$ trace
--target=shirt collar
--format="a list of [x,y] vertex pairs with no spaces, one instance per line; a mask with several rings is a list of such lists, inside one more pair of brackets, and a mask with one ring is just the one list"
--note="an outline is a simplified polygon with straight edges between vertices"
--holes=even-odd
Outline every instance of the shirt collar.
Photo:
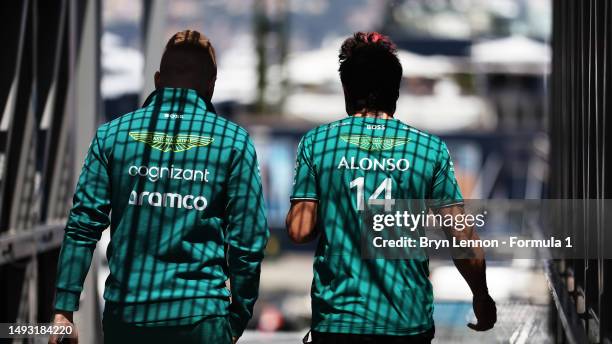
[[212,104],[199,95],[196,90],[185,88],[159,88],[152,92],[147,98],[143,104],[143,107],[154,106],[169,106],[173,109],[192,107],[194,107],[204,112],[216,112]]

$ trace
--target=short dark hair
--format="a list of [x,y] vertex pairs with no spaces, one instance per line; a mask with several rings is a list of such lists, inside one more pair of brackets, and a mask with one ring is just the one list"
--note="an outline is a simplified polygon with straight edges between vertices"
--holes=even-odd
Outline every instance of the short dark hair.
[[346,111],[350,116],[360,111],[373,112],[384,111],[391,115],[395,112],[402,75],[402,66],[396,54],[396,46],[388,37],[376,32],[357,32],[351,37],[345,40],[341,47],[339,57],[340,65],[339,70],[341,79],[345,92]]
[[199,32],[194,30],[185,30],[176,33],[168,41],[161,59],[160,66],[160,73],[165,80],[169,81],[180,80],[181,82],[195,85],[202,84],[207,84],[216,79],[217,71],[217,67],[215,50],[207,37]]

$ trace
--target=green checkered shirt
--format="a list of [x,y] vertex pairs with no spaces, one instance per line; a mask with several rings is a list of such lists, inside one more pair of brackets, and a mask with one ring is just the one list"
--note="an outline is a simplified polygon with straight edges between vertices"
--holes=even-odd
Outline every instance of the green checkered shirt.
[[363,225],[363,211],[368,205],[385,204],[397,200],[423,200],[422,209],[439,207],[461,202],[462,197],[454,175],[453,167],[446,145],[437,137],[415,129],[395,119],[349,117],[314,129],[307,133],[300,142],[298,149],[292,200],[318,200],[318,210],[316,228],[321,234],[314,260],[314,279],[312,285],[312,329],[322,332],[392,335],[410,335],[425,332],[433,327],[433,294],[429,280],[428,259],[401,260],[363,259],[360,249],[360,231]]
[[[103,230],[110,226],[111,239],[107,254],[110,272],[104,292],[107,310],[128,323],[150,326],[191,324],[206,317],[229,316],[234,335],[240,335],[250,318],[258,293],[260,265],[269,234],[255,149],[246,131],[237,125],[214,114],[207,103],[193,90],[165,88],[155,92],[144,107],[101,126],[93,139],[83,166],[74,197],[74,204],[68,218],[58,266],[56,309],[70,311],[78,309],[79,297],[95,246]],[[231,293],[226,284],[228,278],[231,283]]]

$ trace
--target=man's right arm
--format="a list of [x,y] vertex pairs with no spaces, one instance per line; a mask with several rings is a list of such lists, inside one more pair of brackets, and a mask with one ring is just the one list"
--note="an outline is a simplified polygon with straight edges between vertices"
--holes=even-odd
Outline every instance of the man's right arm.
[[228,262],[232,300],[230,307],[230,321],[232,332],[232,336],[236,339],[240,337],[253,313],[253,308],[258,296],[261,263],[264,256],[264,250],[269,237],[269,230],[267,225],[262,187],[256,153],[251,140],[247,136],[240,149],[236,150],[232,160],[230,176],[228,182],[228,203],[226,208],[228,225]]
[[[484,331],[493,327],[496,321],[496,308],[493,299],[489,296],[486,279],[486,266],[484,252],[481,247],[475,247],[453,252],[454,263],[457,268],[468,284],[473,294],[473,308],[478,321],[477,324],[468,324],[468,327],[478,331]],[[446,144],[442,143],[438,151],[437,163],[434,175],[430,197],[430,207],[444,218],[448,216],[455,218],[464,214],[463,198],[455,176],[453,164]],[[478,239],[478,235],[472,227],[467,227],[457,231],[453,228],[446,228],[447,237],[458,241]]]
[[[496,306],[488,291],[486,277],[486,263],[482,247],[470,247],[461,251],[453,256],[453,260],[456,267],[466,281],[472,292],[473,296],[473,307],[477,320],[477,324],[467,324],[472,329],[478,331],[485,331],[491,329],[494,325],[496,321]],[[445,232],[450,240],[453,238],[459,242],[466,240],[479,240],[478,233],[471,227],[466,227],[461,230],[457,230],[452,228],[446,228]],[[446,207],[440,208],[435,211],[445,217],[451,216],[455,219],[457,215],[464,215],[464,210],[463,205],[454,205]]]

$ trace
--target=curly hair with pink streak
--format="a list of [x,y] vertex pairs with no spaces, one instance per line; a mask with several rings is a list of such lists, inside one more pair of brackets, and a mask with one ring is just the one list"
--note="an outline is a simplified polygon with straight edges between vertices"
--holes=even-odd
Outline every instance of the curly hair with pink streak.
[[339,70],[341,79],[345,92],[346,111],[350,115],[360,112],[385,112],[391,116],[395,111],[396,103],[399,96],[399,91],[402,75],[402,67],[397,56],[397,48],[390,38],[377,32],[358,32],[343,42],[339,55],[340,66]]

